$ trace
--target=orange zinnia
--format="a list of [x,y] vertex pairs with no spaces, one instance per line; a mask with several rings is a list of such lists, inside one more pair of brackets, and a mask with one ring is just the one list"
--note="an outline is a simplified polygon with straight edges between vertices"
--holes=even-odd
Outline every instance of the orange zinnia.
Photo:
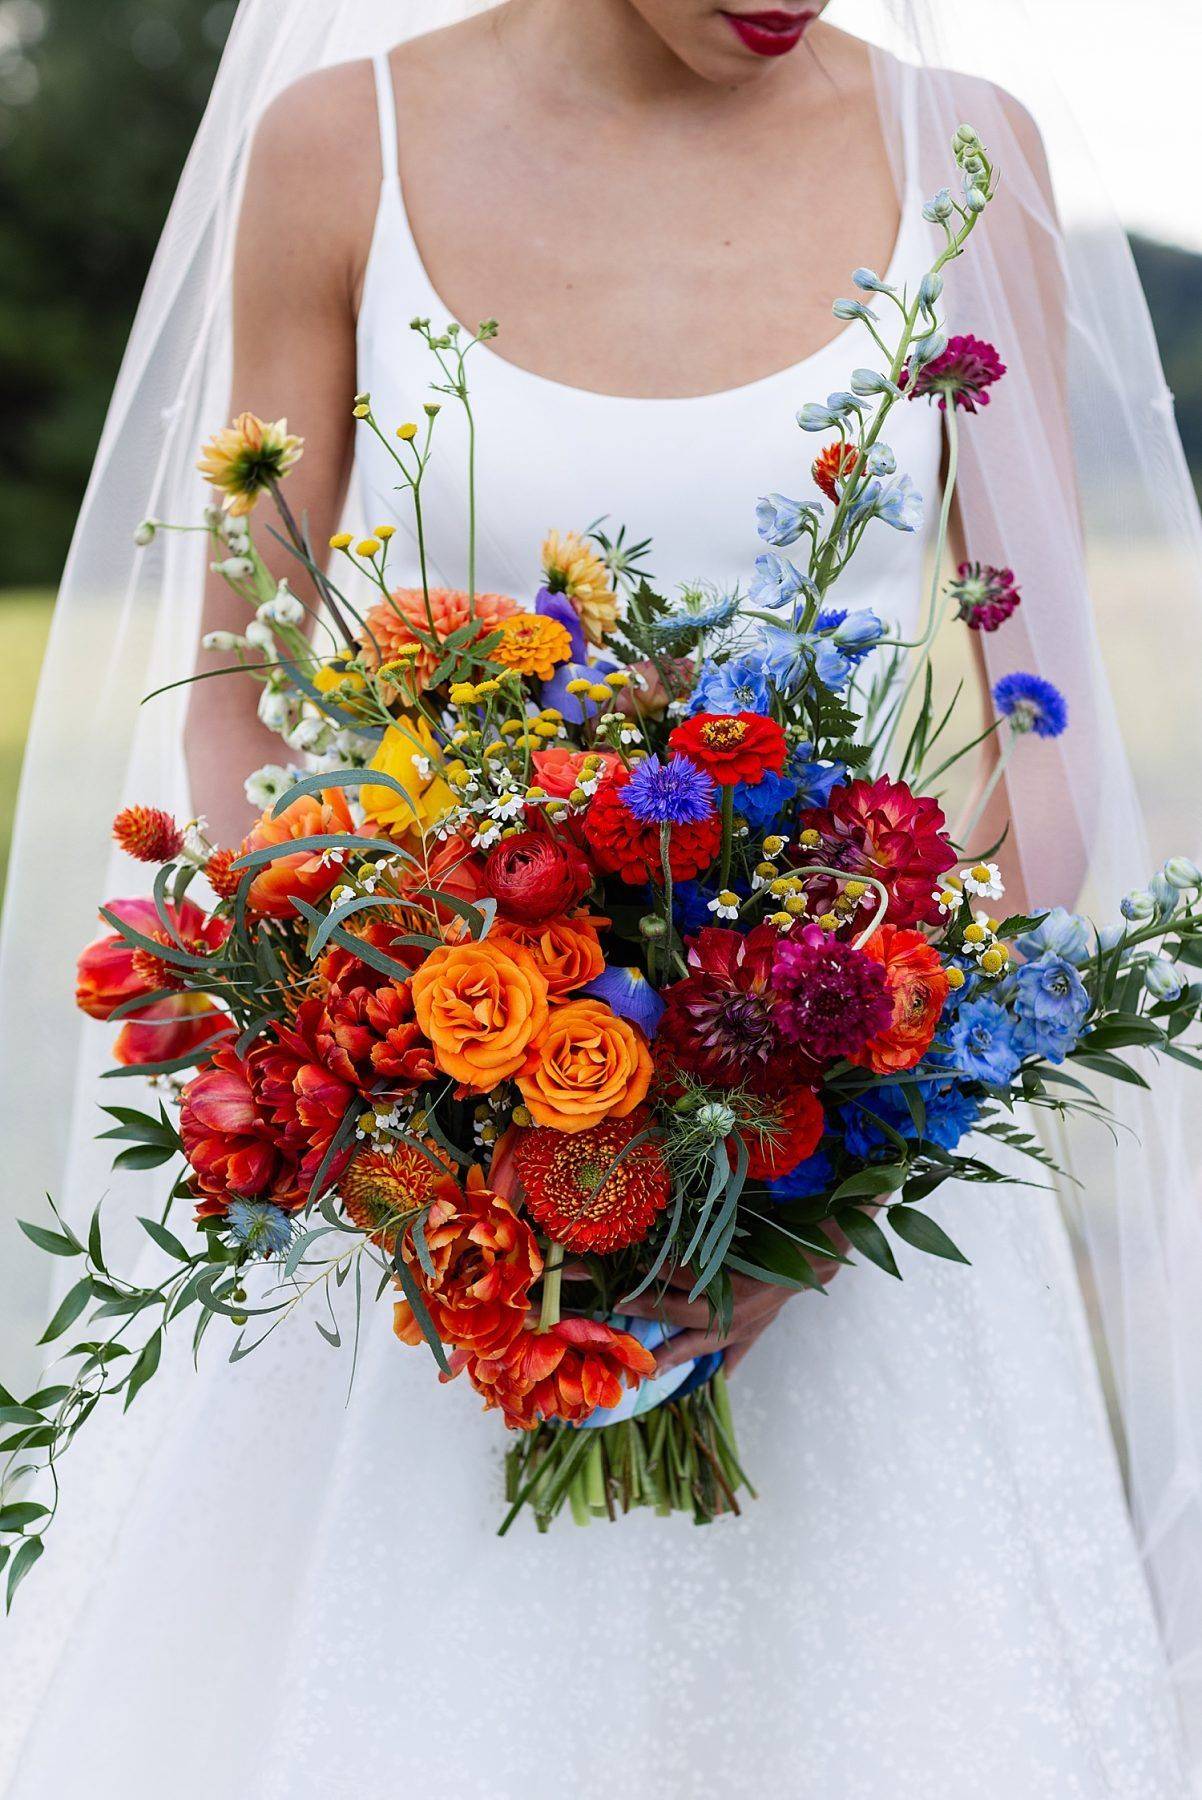
[[647,1095],[653,1065],[643,1034],[597,1000],[574,1000],[552,1009],[516,1080],[535,1122],[567,1132],[581,1132],[609,1117],[622,1117],[634,1110]]
[[550,681],[557,666],[572,659],[572,642],[566,627],[557,619],[533,613],[518,612],[505,619],[500,627],[500,639],[488,653],[491,660],[528,677]]
[[[251,909],[269,918],[291,918],[297,913],[296,897],[315,905],[340,881],[346,852],[337,848],[329,852],[314,848],[292,854],[284,853],[256,870],[247,897]],[[241,845],[240,855],[310,837],[354,833],[355,824],[342,789],[332,788],[318,795],[302,795],[276,817],[266,811]]]
[[438,1067],[468,1089],[487,1093],[523,1068],[531,1044],[548,1020],[548,984],[531,954],[517,942],[490,937],[482,941],[445,946],[433,951],[412,979],[411,989],[418,1023],[432,1045]]
[[585,985],[603,972],[605,965],[597,928],[609,925],[608,918],[581,916],[570,919],[531,924],[509,921],[499,922],[492,934],[493,938],[515,942],[528,950],[547,982],[550,995],[555,999]]

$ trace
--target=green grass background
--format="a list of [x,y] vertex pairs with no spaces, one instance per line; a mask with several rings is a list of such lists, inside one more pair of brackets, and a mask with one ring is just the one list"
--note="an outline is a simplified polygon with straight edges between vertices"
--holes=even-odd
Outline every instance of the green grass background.
[[23,749],[53,605],[53,593],[46,590],[7,590],[0,593],[0,890],[2,894],[7,865],[10,837]]

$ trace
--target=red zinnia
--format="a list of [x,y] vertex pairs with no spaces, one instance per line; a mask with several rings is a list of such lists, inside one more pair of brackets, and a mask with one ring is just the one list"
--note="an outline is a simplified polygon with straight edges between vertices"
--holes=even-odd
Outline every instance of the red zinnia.
[[822,840],[812,859],[844,871],[850,877],[867,873],[883,883],[890,897],[886,920],[899,926],[938,922],[940,915],[933,894],[938,878],[956,863],[956,856],[945,831],[945,816],[935,800],[914,795],[906,784],[882,777],[874,782],[858,780],[832,790],[827,807],[802,813],[799,828],[817,830]]
[[[660,826],[636,820],[622,800],[622,791],[630,780],[629,771],[619,765],[598,788],[584,816],[584,833],[599,869],[635,886],[662,882]],[[673,825],[670,830],[670,866],[674,881],[692,879],[710,867],[719,850],[721,837],[721,817],[717,813],[697,823]]]
[[893,1007],[893,1019],[886,1029],[878,1033],[849,1059],[882,1075],[912,1070],[922,1059],[931,1043],[950,988],[939,954],[920,933],[885,924],[863,947],[864,954],[883,966]]
[[529,1214],[554,1241],[577,1253],[605,1254],[642,1241],[671,1195],[671,1177],[660,1148],[649,1140],[630,1150],[628,1146],[646,1127],[646,1114],[637,1114],[625,1119],[610,1119],[577,1134],[539,1127],[521,1132],[515,1144],[515,1163]]
[[825,1122],[822,1106],[813,1090],[803,1087],[788,1091],[772,1103],[770,1115],[759,1130],[743,1130],[742,1135],[749,1151],[748,1177],[753,1180],[772,1180],[788,1174],[816,1150],[824,1132]]
[[732,786],[742,782],[757,784],[768,771],[779,773],[783,765],[787,747],[785,733],[776,721],[751,712],[728,715],[700,712],[675,728],[669,736],[669,748],[687,756],[722,786]]
[[816,484],[832,503],[837,504],[840,497],[836,483],[853,472],[860,452],[854,444],[839,442],[826,446],[814,461],[811,473]]

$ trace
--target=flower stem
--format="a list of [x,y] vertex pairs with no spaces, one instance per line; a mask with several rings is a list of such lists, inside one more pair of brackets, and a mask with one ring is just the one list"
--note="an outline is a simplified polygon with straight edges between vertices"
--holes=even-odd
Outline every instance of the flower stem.
[[559,1322],[564,1249],[561,1244],[553,1242],[549,1245],[544,1265],[542,1300],[538,1329],[539,1333],[545,1333]]
[[725,784],[722,789],[721,812],[722,831],[721,846],[720,883],[724,890],[728,888],[733,845],[734,823],[734,784]]

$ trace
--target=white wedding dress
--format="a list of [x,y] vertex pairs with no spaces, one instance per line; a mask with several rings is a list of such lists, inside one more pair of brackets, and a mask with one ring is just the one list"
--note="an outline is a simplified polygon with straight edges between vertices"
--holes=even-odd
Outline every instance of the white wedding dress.
[[[967,1270],[899,1249],[903,1284],[862,1263],[841,1273],[826,1297],[797,1297],[751,1353],[732,1385],[745,1463],[760,1492],[741,1517],[704,1528],[648,1516],[538,1537],[526,1521],[500,1541],[502,1428],[464,1384],[441,1387],[429,1357],[394,1340],[387,1304],[370,1313],[349,1400],[349,1352],[333,1353],[306,1321],[278,1333],[245,1364],[227,1365],[217,1323],[192,1374],[184,1345],[123,1421],[97,1417],[65,1462],[62,1516],[0,1639],[0,1791],[11,1800],[550,1800],[1105,1800],[1176,1800],[1186,1792],[1158,1637],[1134,1546],[1066,1238],[1050,1191],[1021,1186],[943,1191],[938,1210],[972,1261]],[[582,392],[514,367],[486,346],[470,359],[481,442],[480,586],[531,597],[545,530],[585,527],[601,512],[654,540],[658,580],[745,578],[756,551],[754,499],[773,488],[805,494],[810,446],[792,422],[798,404],[845,385],[854,350],[844,334],[799,366],[730,392],[661,402]],[[431,373],[409,317],[446,318],[409,231],[397,173],[389,88],[381,83],[385,173],[360,322],[359,381],[390,425],[417,413]],[[878,526],[870,533],[842,597],[909,625],[917,616],[925,543]],[[435,571],[449,585],[462,582],[463,460],[448,406],[425,503]],[[911,406],[892,433],[899,464],[928,495],[937,485],[938,414]],[[397,514],[389,463],[370,438],[359,469],[363,525]],[[899,280],[926,267],[925,228],[909,206],[892,265]]]

